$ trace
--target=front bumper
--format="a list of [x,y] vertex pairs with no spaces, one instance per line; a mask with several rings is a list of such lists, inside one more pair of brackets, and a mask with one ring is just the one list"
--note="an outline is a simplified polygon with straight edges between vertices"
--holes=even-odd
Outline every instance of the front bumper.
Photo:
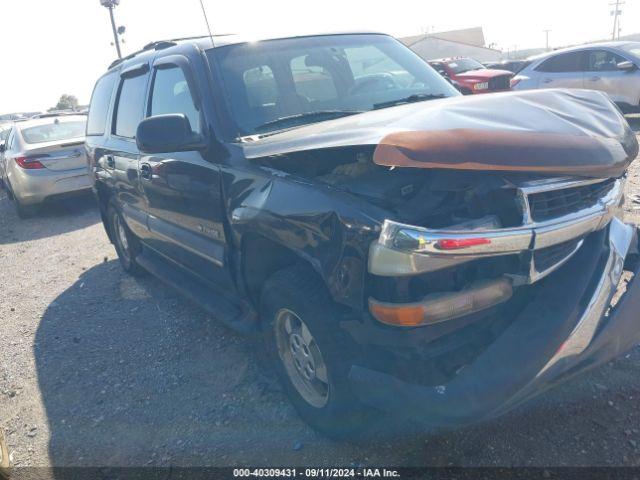
[[[640,342],[640,282],[632,281],[627,287],[627,291],[613,310],[608,311],[622,275],[626,257],[631,253],[637,253],[637,231],[614,218],[606,233],[606,254],[593,256],[593,251],[585,247],[563,268],[550,277],[510,326],[480,355],[445,385],[425,386],[409,383],[392,375],[357,365],[351,367],[349,378],[356,394],[363,402],[379,409],[396,412],[400,411],[425,418],[435,425],[447,426],[468,424],[501,414],[569,376],[612,359]],[[635,271],[634,280],[640,272],[639,266]]]

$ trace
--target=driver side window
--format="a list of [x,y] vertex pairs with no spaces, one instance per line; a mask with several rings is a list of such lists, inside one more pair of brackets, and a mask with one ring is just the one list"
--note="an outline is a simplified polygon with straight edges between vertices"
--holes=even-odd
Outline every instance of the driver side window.
[[157,69],[155,75],[153,85],[150,109],[150,116],[169,114],[184,114],[189,121],[191,128],[194,133],[201,133],[200,114],[195,104],[186,78],[181,68],[177,66],[173,67]]
[[625,61],[625,59],[612,52],[603,50],[595,50],[588,53],[588,70],[594,72],[618,71],[617,64]]

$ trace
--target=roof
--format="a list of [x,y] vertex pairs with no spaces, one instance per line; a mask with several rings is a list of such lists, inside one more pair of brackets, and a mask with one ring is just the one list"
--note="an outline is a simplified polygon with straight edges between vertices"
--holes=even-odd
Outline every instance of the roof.
[[29,127],[44,125],[48,125],[55,122],[64,123],[76,121],[87,121],[87,115],[65,115],[63,116],[59,116],[44,118],[35,119],[31,119],[20,122],[20,127],[21,129]]
[[619,48],[630,44],[639,43],[640,45],[640,42],[624,41],[611,41],[607,42],[601,42],[584,44],[555,50],[531,56],[526,59],[532,61],[538,60],[561,53],[568,53],[573,51],[577,51],[586,49],[597,48]]

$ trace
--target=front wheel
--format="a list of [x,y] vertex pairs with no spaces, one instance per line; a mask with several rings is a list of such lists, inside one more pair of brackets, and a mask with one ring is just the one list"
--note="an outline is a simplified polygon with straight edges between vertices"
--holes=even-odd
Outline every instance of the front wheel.
[[136,258],[140,254],[142,249],[139,240],[128,228],[115,202],[111,201],[108,208],[107,216],[109,223],[115,248],[120,262],[124,270],[128,273],[134,276],[140,276],[146,273],[144,269],[136,262]]
[[347,379],[348,371],[351,364],[349,360],[356,348],[341,330],[338,321],[343,312],[333,301],[318,277],[305,266],[295,266],[275,273],[265,284],[261,299],[261,312],[264,336],[268,352],[275,364],[278,375],[286,393],[301,417],[314,428],[330,437],[339,439],[352,438],[366,430],[372,421],[371,410],[361,404],[352,392]]

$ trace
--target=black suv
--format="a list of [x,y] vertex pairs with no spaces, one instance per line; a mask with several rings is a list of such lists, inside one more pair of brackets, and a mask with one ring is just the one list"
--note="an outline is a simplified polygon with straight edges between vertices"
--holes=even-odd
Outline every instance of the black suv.
[[568,375],[607,360],[633,346],[640,338],[638,286],[629,285],[615,312],[606,314],[625,266],[635,270],[636,231],[618,220],[627,165],[638,154],[638,143],[629,126],[607,97],[597,92],[552,90],[463,97],[414,53],[392,38],[381,34],[337,34],[251,41],[233,36],[157,42],[111,66],[95,87],[89,114],[86,145],[89,166],[104,225],[125,270],[134,275],[150,272],[189,296],[231,327],[244,332],[262,332],[287,394],[304,419],[330,436],[354,434],[379,410],[418,415],[437,425],[459,425],[501,413]]

